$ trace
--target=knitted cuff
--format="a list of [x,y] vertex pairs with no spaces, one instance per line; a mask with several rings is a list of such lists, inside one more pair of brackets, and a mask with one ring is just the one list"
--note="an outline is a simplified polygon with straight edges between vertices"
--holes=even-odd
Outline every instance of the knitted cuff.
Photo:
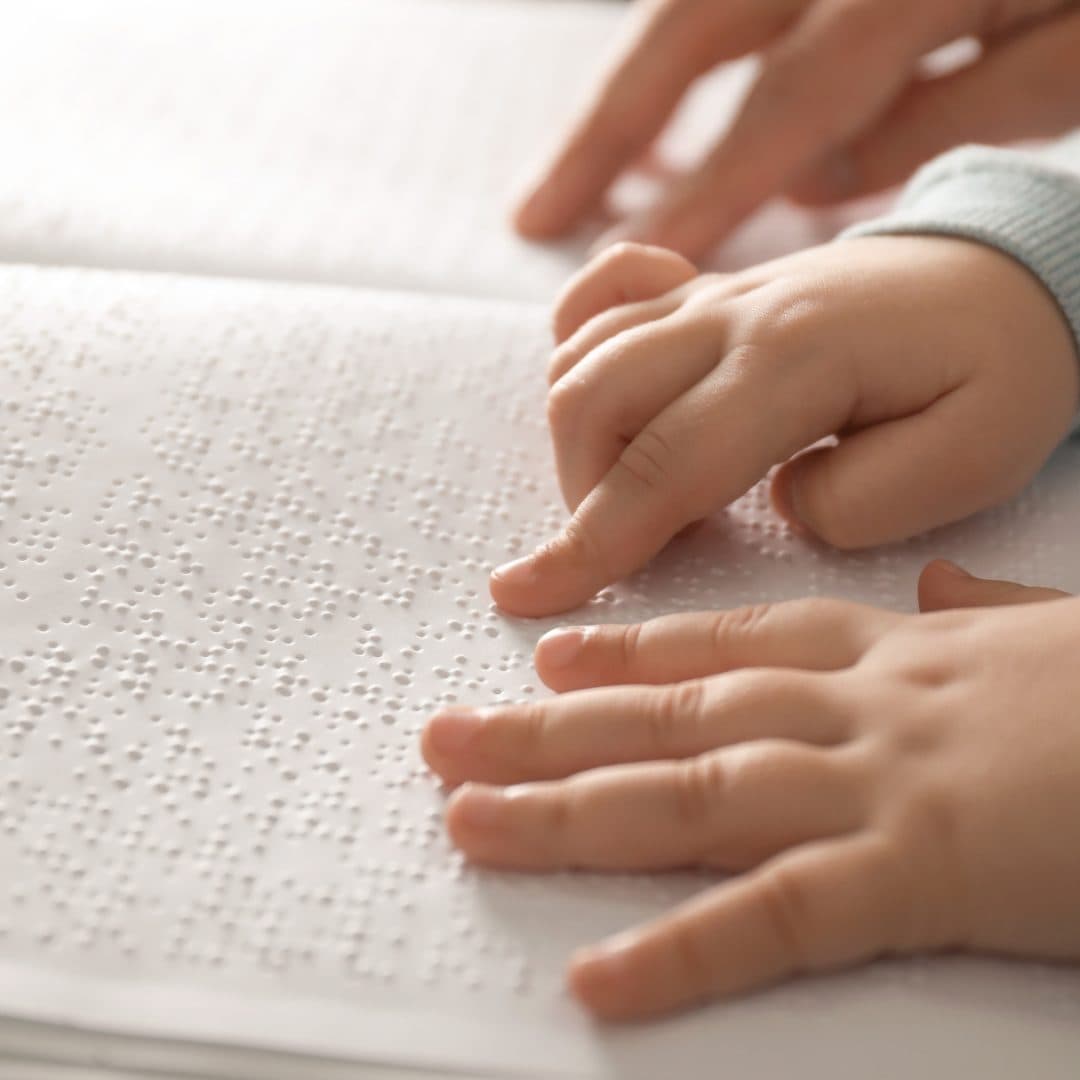
[[[1080,175],[1047,156],[971,145],[949,152],[923,168],[908,185],[895,207],[887,215],[846,230],[840,238],[895,234],[931,234],[955,236],[984,243],[1013,257],[1039,278],[1057,302],[1072,330],[1080,362]],[[1072,433],[1080,434],[1080,418]]]

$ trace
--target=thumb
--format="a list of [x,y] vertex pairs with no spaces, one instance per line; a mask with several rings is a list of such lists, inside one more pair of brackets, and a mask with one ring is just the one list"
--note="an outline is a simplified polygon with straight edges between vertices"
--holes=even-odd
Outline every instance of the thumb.
[[936,560],[923,569],[918,586],[919,607],[922,613],[961,608],[1002,606],[1042,602],[1066,598],[1069,594],[1053,589],[1029,587],[1011,582],[977,578],[958,566],[945,560]]

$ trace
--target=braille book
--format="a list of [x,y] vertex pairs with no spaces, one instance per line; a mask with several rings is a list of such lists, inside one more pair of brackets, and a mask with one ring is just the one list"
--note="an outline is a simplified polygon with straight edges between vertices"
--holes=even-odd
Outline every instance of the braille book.
[[[419,728],[437,706],[525,700],[545,694],[530,665],[534,642],[559,621],[512,620],[489,603],[487,572],[552,533],[563,519],[544,424],[547,299],[581,251],[536,252],[507,237],[500,223],[511,177],[554,129],[620,17],[621,5],[443,0],[157,5],[109,0],[85,12],[50,3],[24,5],[0,39],[4,166],[0,171],[0,938],[0,1056],[153,1075],[354,1078],[377,1066],[413,1067],[426,1075],[676,1077],[789,1075],[792,1060],[809,1076],[915,1075],[928,1048],[957,1075],[1045,1075],[1080,1056],[1080,979],[1069,969],[954,958],[885,963],[634,1030],[603,1031],[587,1021],[563,990],[563,965],[573,948],[658,913],[710,880],[700,875],[532,877],[473,870],[451,849],[440,822],[444,796],[417,754]],[[916,571],[932,555],[962,559],[980,572],[1080,589],[1080,448],[1064,448],[1028,492],[1003,509],[905,545],[845,556],[798,541],[770,510],[761,486],[572,617],[588,624],[804,595],[837,595],[910,610]],[[829,234],[839,223],[780,211],[722,256],[734,260]]]

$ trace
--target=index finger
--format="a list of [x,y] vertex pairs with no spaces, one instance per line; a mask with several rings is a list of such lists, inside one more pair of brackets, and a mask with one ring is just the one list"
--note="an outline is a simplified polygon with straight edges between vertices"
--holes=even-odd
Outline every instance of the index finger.
[[616,177],[643,154],[661,130],[692,82],[712,66],[754,49],[786,23],[804,0],[791,0],[765,5],[749,0],[702,4],[683,0],[661,0],[644,6],[585,108],[534,187],[517,208],[513,224],[523,236],[546,239],[565,233],[598,201]]
[[649,460],[648,444],[667,457],[669,451],[658,450],[654,435],[639,436],[591,493],[582,501],[561,533],[530,556],[493,571],[490,583],[492,596],[500,607],[519,615],[538,617],[575,608],[601,589],[640,568],[685,526],[701,515],[690,511],[681,490],[660,480]]
[[[845,382],[828,379],[823,369],[800,365],[783,375],[775,355],[770,364],[755,363],[751,355],[734,350],[720,367],[669,405],[630,441],[612,468],[578,506],[563,532],[531,555],[496,570],[491,577],[491,595],[504,610],[531,617],[550,615],[578,606],[606,586],[639,569],[686,526],[744,494],[777,462],[837,429],[847,407]],[[772,422],[763,425],[761,417],[770,415]]]

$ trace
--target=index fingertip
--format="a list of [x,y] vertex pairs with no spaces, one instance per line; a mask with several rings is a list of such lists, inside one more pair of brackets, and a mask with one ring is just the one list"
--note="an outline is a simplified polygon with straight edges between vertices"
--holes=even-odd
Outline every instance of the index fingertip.
[[578,606],[590,598],[600,586],[593,583],[583,570],[558,549],[541,551],[498,568],[490,575],[489,586],[492,598],[499,607],[510,614],[528,618],[539,618],[562,613]]
[[534,606],[533,598],[538,580],[535,557],[529,556],[500,566],[493,570],[489,579],[489,588],[493,599],[498,606],[509,613],[519,615],[532,615]]

